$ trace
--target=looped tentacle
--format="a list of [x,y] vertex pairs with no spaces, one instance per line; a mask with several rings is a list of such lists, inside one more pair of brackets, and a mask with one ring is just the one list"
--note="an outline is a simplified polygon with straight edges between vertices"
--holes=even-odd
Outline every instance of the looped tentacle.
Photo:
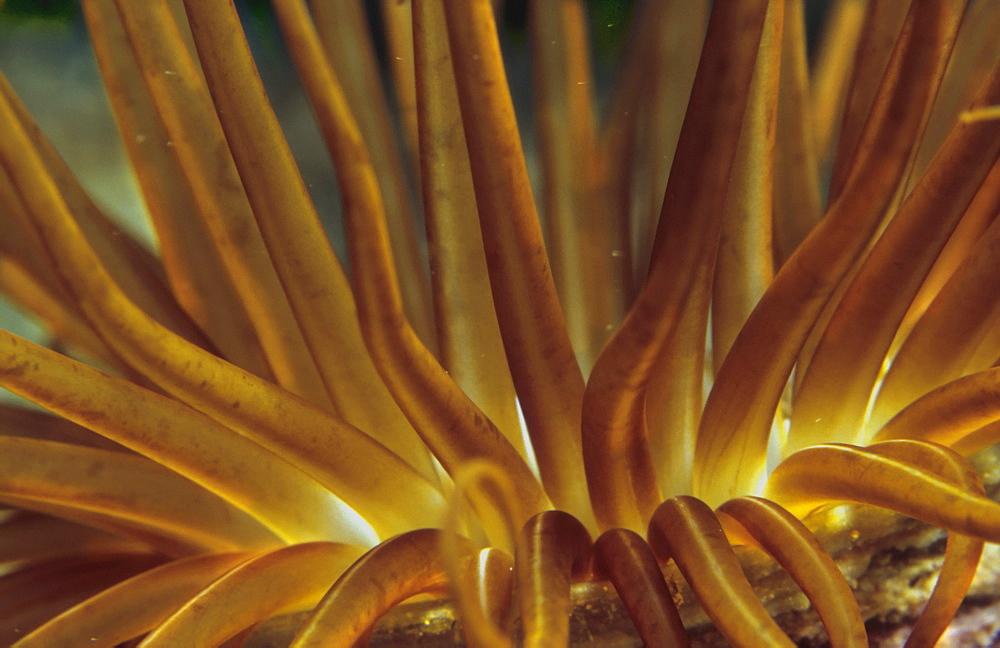
[[740,497],[728,501],[716,509],[724,526],[731,520],[752,543],[769,554],[795,581],[803,591],[821,618],[829,636],[831,646],[868,646],[867,636],[860,610],[848,583],[833,560],[803,523],[775,503],[756,497]]
[[960,486],[928,469],[860,447],[843,444],[825,444],[805,449],[790,456],[775,468],[766,485],[765,496],[800,517],[821,506],[837,500],[868,504],[891,510],[946,529],[992,542],[1000,541],[1000,504]]
[[573,577],[587,570],[592,544],[590,535],[577,519],[563,511],[544,511],[534,516],[524,525],[518,538],[515,567],[519,591],[525,648],[567,645],[569,638],[570,586]]
[[650,522],[648,537],[650,545],[659,560],[673,559],[710,618],[726,639],[735,646],[793,646],[791,641],[771,617],[750,585],[713,511],[701,500],[687,496],[678,496],[663,502],[657,509]]
[[[937,581],[924,609],[914,625],[905,645],[909,648],[933,647],[947,628],[958,609],[975,575],[985,543],[979,539],[949,532],[943,563]],[[905,440],[875,444],[868,450],[917,464],[965,488],[972,493],[985,495],[981,481],[971,466],[954,451],[934,444]]]
[[[440,546],[445,532],[439,529],[418,529],[397,536],[382,543],[357,560],[336,582],[324,596],[292,643],[293,648],[317,648],[321,646],[349,646],[363,637],[380,617],[397,604],[414,595],[430,591],[438,592],[444,587],[446,579]],[[459,538],[459,550],[468,557],[475,551],[470,541]]]

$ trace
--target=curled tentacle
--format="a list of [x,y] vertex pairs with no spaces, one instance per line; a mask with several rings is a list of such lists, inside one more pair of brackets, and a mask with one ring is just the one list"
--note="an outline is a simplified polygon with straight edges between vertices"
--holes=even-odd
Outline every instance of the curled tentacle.
[[515,564],[524,633],[524,647],[538,647],[567,645],[569,637],[570,586],[573,575],[586,569],[592,546],[590,535],[577,519],[563,511],[546,511],[533,516],[523,527],[518,539]]
[[754,544],[768,553],[799,585],[821,618],[829,636],[831,646],[867,646],[867,637],[859,607],[846,580],[832,559],[802,522],[773,502],[754,497],[743,497],[726,501],[716,512],[733,521],[747,534]]
[[[493,463],[477,460],[464,465],[456,476],[455,487],[449,502],[444,528],[450,532],[443,535],[441,543],[442,559],[467,641],[470,645],[488,647],[513,647],[508,631],[513,599],[513,557],[503,549],[513,548],[517,530],[515,521],[522,518],[522,506],[506,473]],[[465,511],[466,494],[471,487],[491,492],[500,504],[500,512],[508,537],[505,542],[493,542],[494,546],[481,551],[470,558],[467,540],[458,534]]]
[[701,500],[686,495],[668,499],[658,507],[649,524],[649,542],[659,560],[673,559],[716,627],[733,645],[750,647],[764,645],[789,647],[793,645],[764,607],[750,585],[713,511]]
[[[324,596],[292,643],[293,648],[317,648],[321,646],[349,646],[363,637],[379,618],[397,604],[414,595],[429,591],[439,591],[445,584],[446,579],[440,546],[444,531],[437,529],[417,529],[387,540],[356,561],[336,582]],[[474,549],[469,541],[460,542],[461,550],[467,555],[472,555]]]
[[510,634],[513,620],[514,604],[514,561],[512,556],[501,550],[486,548],[467,559],[460,566],[458,577],[449,576],[451,586],[455,593],[455,603],[463,623],[463,631],[468,645],[480,648],[514,648]]
[[[943,564],[933,591],[923,611],[917,620],[905,644],[906,648],[933,647],[947,628],[960,605],[973,579],[980,560],[984,544],[982,540],[949,532]],[[905,440],[878,444],[868,450],[917,464],[965,488],[971,493],[985,495],[981,481],[971,466],[952,450],[933,444]]]
[[994,542],[1000,541],[1000,505],[926,469],[904,461],[854,446],[839,444],[825,444],[801,450],[786,459],[771,473],[764,494],[800,517],[823,504],[838,500],[869,504],[894,511],[952,531]]

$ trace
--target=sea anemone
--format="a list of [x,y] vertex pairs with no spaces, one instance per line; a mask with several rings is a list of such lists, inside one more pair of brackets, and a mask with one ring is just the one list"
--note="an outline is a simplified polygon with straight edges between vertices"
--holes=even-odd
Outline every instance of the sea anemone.
[[[22,648],[138,642],[144,647],[242,645],[254,627],[287,612],[310,611],[285,640],[298,648],[365,643],[378,619],[415,595],[451,598],[470,646],[566,646],[573,583],[609,581],[646,646],[686,645],[689,639],[676,605],[694,596],[718,631],[735,646],[794,646],[744,574],[766,554],[801,588],[835,646],[867,645],[865,620],[847,579],[830,556],[838,533],[860,543],[868,504],[950,531],[939,576],[907,645],[932,645],[945,632],[973,579],[985,542],[1000,542],[1000,512],[966,457],[1000,440],[998,372],[1000,149],[1000,11],[993,1],[834,2],[814,66],[808,69],[802,0],[650,1],[639,4],[606,109],[595,109],[585,1],[534,0],[528,10],[540,187],[536,201],[504,70],[492,0],[388,0],[381,4],[401,136],[397,138],[360,2],[273,0],[272,6],[337,173],[350,264],[348,278],[331,246],[263,89],[231,0],[82,0],[105,86],[158,240],[156,256],[115,226],[86,194],[4,79],[0,91],[0,289],[49,327],[50,349],[0,330],[0,385],[54,413],[3,404],[0,439],[0,641]],[[415,212],[426,222],[426,265]]]

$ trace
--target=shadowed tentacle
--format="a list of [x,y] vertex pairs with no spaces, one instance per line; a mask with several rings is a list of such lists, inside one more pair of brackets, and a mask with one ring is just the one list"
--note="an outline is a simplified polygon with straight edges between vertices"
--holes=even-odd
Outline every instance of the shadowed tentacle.
[[[661,499],[649,449],[645,407],[650,376],[670,337],[677,332],[679,319],[687,320],[700,343],[704,338],[709,296],[708,268],[712,267],[720,233],[724,206],[767,8],[766,1],[715,4],[710,24],[663,203],[647,281],[621,326],[602,351],[589,378],[583,402],[582,435],[587,484],[599,524],[603,528],[622,527],[640,530]],[[697,317],[681,318],[686,303],[698,304]]]
[[[83,554],[56,558],[28,566],[21,570],[0,577],[0,600],[3,604],[0,614],[0,645],[8,646],[49,619],[96,593],[137,574],[163,563],[163,556],[148,553]],[[87,644],[86,640],[77,635],[70,645]]]
[[445,2],[445,14],[481,229],[495,307],[507,359],[546,492],[557,507],[571,513],[588,526],[592,526],[592,508],[586,491],[579,431],[584,382],[566,328],[547,257],[500,50],[491,0],[468,0],[464,2]]
[[123,581],[76,605],[37,628],[14,645],[18,648],[47,648],[60,645],[70,645],[81,636],[90,637],[87,645],[96,648],[110,648],[152,630],[222,574],[251,557],[251,554],[230,553],[226,554],[208,554],[177,560],[149,570]]
[[605,531],[594,544],[594,564],[598,577],[604,577],[612,582],[643,642],[648,646],[674,646],[681,648],[691,645],[689,639],[658,563],[649,546],[642,537],[632,531],[618,528]]

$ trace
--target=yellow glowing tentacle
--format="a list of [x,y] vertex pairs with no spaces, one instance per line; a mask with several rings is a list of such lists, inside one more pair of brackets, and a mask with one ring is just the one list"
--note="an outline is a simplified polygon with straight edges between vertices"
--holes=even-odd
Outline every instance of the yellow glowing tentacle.
[[[142,313],[115,285],[73,221],[61,197],[5,101],[0,101],[0,139],[0,160],[14,179],[67,285],[87,317],[108,345],[148,378],[173,395],[293,462],[365,515],[382,534],[412,527],[412,498],[427,502],[432,509],[442,504],[438,491],[399,457],[339,419],[267,381],[241,370],[176,336]],[[385,504],[396,502],[395,511]]]
[[[514,561],[509,551],[513,551],[518,530],[517,520],[527,519],[508,477],[494,464],[482,461],[473,461],[464,465],[455,478],[455,487],[450,500],[443,528],[449,532],[442,537],[441,544],[442,559],[448,577],[450,589],[463,623],[464,634],[472,646],[512,646],[509,629],[506,625],[513,607]],[[508,533],[503,537],[490,537],[492,548],[480,552],[476,560],[469,557],[467,541],[458,534],[465,509],[465,498],[472,485],[495,492],[503,504],[501,525]]]
[[[1000,220],[995,220],[978,240],[970,244],[971,248],[907,336],[882,380],[866,426],[870,430],[877,430],[904,407],[922,395],[969,371],[968,363],[1000,313],[1000,303],[994,297],[1000,289],[1000,264],[996,263],[997,251],[1000,247]],[[969,207],[966,217],[1000,213],[1000,162],[995,162]]]
[[[462,464],[473,459],[493,462],[506,471],[529,515],[548,506],[546,497],[524,460],[443,369],[416,334],[405,315],[392,258],[374,169],[369,162],[366,147],[332,68],[319,58],[320,46],[301,0],[280,0],[274,4],[313,99],[320,124],[336,163],[339,185],[346,204],[345,215],[357,306],[364,340],[386,385],[419,435],[449,473],[455,475]],[[474,506],[488,525],[501,503],[488,492],[470,492]],[[500,529],[488,528],[490,534]]]
[[584,573],[588,567],[592,545],[590,535],[578,520],[563,511],[545,511],[531,518],[520,531],[515,558],[515,568],[525,648],[541,648],[569,645],[570,587],[573,576]]
[[336,543],[316,542],[285,547],[253,558],[232,569],[209,585],[161,624],[140,643],[141,648],[175,648],[179,646],[216,646],[240,631],[280,613],[308,609],[317,603],[325,590],[362,554],[361,548]]
[[507,358],[545,488],[554,504],[588,523],[593,519],[586,492],[579,436],[583,379],[568,337],[548,263],[502,61],[490,0],[471,0],[467,2],[445,2],[446,17],[462,117],[466,135],[491,286]]
[[334,399],[347,421],[371,434],[417,468],[427,479],[435,479],[431,460],[380,379],[363,344],[351,289],[317,216],[259,80],[235,8],[224,3],[194,1],[186,4],[201,61],[226,137],[272,259],[302,332],[329,390],[336,390]]
[[832,646],[867,647],[867,636],[860,610],[849,585],[837,566],[808,529],[796,518],[773,502],[754,497],[741,497],[726,502],[716,510],[721,515],[724,529],[727,517],[760,548],[768,553],[795,581],[803,591],[822,620]]
[[[1000,419],[1000,368],[993,368],[959,378],[939,387],[919,398],[899,412],[874,435],[873,441],[883,441],[895,439],[912,439],[929,441],[948,446],[952,446],[968,436]],[[983,448],[993,442],[979,434]],[[990,426],[991,431],[1000,433],[996,426]]]
[[[984,123],[979,131],[963,137],[950,137],[910,196],[903,204],[873,248],[846,291],[824,331],[796,395],[786,451],[790,452],[825,441],[840,440],[857,442],[870,396],[895,332],[925,276],[957,223],[964,213],[1000,154],[1000,122],[994,122],[991,127]],[[1000,99],[1000,70],[999,66],[979,99]],[[864,326],[865,335],[858,335],[858,326]]]
[[525,446],[516,409],[516,397],[500,335],[476,210],[476,200],[455,84],[442,0],[422,0],[413,5],[414,53],[415,58],[420,171],[431,269],[431,275],[441,363],[461,387],[524,457]]
[[150,535],[163,540],[158,544],[170,553],[247,548],[261,549],[279,544],[279,539],[247,514],[184,478],[152,461],[135,455],[31,439],[0,437],[0,500],[45,512],[56,509],[64,512],[66,518],[106,528],[101,522],[108,517],[127,529],[133,529],[136,537],[146,541]]
[[[727,188],[768,3],[761,1],[715,5],[664,201],[649,278],[622,325],[603,350],[591,374],[584,399],[582,435],[588,487],[601,528],[624,527],[640,530],[661,499],[649,453],[645,415],[648,382],[656,361],[677,326],[677,319],[690,299],[707,309],[709,269],[713,266]],[[705,312],[698,323],[704,331]]]
[[[419,593],[440,591],[445,585],[445,573],[439,548],[444,531],[437,529],[418,529],[400,535],[384,542],[356,561],[336,582],[324,596],[291,644],[292,648],[312,648],[350,646],[363,637],[379,617],[400,602]],[[474,547],[467,541],[459,541],[463,551],[471,554]]]
[[679,496],[666,501],[656,510],[649,524],[649,543],[658,558],[662,561],[672,559],[700,601],[702,606],[717,628],[732,645],[742,648],[750,648],[763,645],[790,648],[794,645],[770,616],[751,587],[713,511],[698,499],[686,496]]
[[682,648],[690,647],[690,642],[659,565],[648,544],[635,532],[619,528],[605,531],[594,543],[594,562],[598,577],[606,578],[612,582],[645,646],[671,646]]
[[[918,136],[939,77],[932,74],[940,68],[941,51],[949,40],[938,22],[947,22],[952,8],[944,3],[917,3],[917,24],[900,39],[890,69],[878,93],[876,108],[864,131],[863,151],[841,196],[778,273],[739,334],[719,373],[705,406],[695,456],[695,494],[715,504],[747,492],[754,492],[763,472],[772,422],[781,394],[803,344],[832,292],[874,233],[906,169],[914,139]],[[953,138],[976,137],[976,133],[963,128],[953,132]],[[940,42],[930,48],[924,31],[935,35]],[[733,475],[728,479],[718,479],[718,475]]]
[[[497,518],[493,523],[502,532],[490,537],[490,545],[508,552],[514,552],[517,534],[524,521],[534,514],[517,496],[517,492],[508,474],[493,462],[482,460],[472,460],[465,463],[455,476],[454,485],[442,527],[458,535],[463,530],[461,526],[466,508],[466,499],[471,492],[480,491],[488,492],[498,501]],[[454,546],[446,541],[446,549]],[[458,563],[451,559],[452,566]]]
[[1000,540],[1000,504],[974,493],[922,467],[854,446],[838,444],[825,444],[800,451],[785,459],[770,475],[765,491],[766,496],[800,517],[825,504],[834,501],[851,501],[885,508],[958,533],[994,542]]
[[694,283],[699,288],[684,301],[678,321],[654,364],[646,391],[645,403],[650,449],[659,484],[665,497],[690,493],[692,480],[691,467],[697,430],[704,401],[703,395],[706,375],[705,344],[710,302],[712,350],[709,367],[718,367],[746,317],[772,277],[771,184],[773,157],[775,107],[783,26],[782,3],[770,3],[749,89],[730,179],[725,191],[726,197],[716,259],[703,264]]
[[[975,576],[984,546],[983,540],[950,533],[947,540],[943,564],[931,595],[908,637],[905,648],[933,648],[944,633],[961,604]],[[869,446],[870,451],[913,463],[929,470],[977,495],[985,496],[983,486],[973,467],[953,451],[937,445],[915,441],[901,440]]]
[[18,648],[45,648],[61,645],[70,645],[80,637],[89,637],[87,645],[93,648],[110,648],[152,630],[218,577],[249,558],[251,554],[230,553],[226,554],[210,554],[177,560],[141,573],[101,592],[56,616],[14,644]]
[[132,449],[181,474],[230,502],[262,522],[288,542],[336,538],[351,541],[364,541],[364,536],[339,537],[346,518],[337,514],[339,503],[318,483],[255,443],[183,404],[65,357],[0,330],[0,359],[15,358],[22,369],[15,372],[12,365],[0,361],[0,385]]
[[456,577],[448,577],[461,621],[466,643],[477,648],[514,648],[511,631],[514,608],[514,558],[509,554],[500,550],[489,548],[481,550],[476,556],[467,558],[459,568],[460,574]]

